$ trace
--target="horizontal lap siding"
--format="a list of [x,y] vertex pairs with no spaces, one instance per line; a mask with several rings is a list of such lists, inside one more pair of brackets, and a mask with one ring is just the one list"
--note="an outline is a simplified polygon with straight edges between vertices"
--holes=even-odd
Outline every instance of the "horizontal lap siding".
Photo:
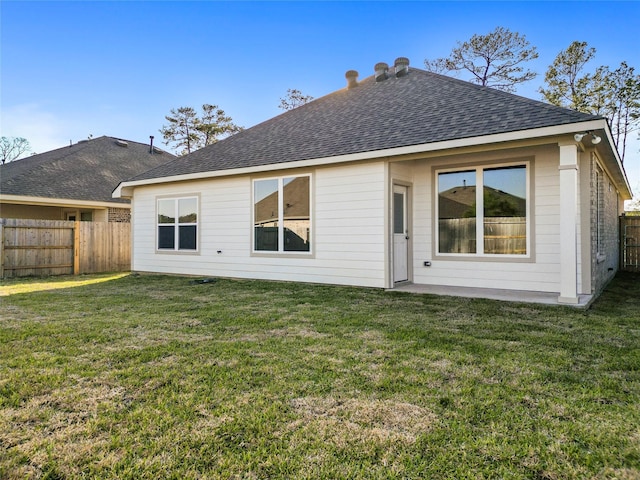
[[336,280],[331,283],[352,284],[367,286],[384,287],[384,265],[385,237],[384,232],[385,178],[384,163],[376,163],[317,170],[315,194],[316,260],[320,268]]
[[[314,255],[309,257],[277,255],[251,255],[251,238],[252,184],[250,177],[236,177],[136,189],[133,205],[134,217],[133,269],[139,271],[242,278],[251,278],[384,287],[384,165],[381,163],[320,169],[313,173],[314,184],[312,197],[313,219],[312,247]],[[199,223],[200,254],[160,253],[155,252],[155,203],[157,195],[192,195],[200,195],[200,216]]]
[[[559,292],[559,281],[559,209],[558,148],[552,146],[513,152],[498,152],[417,162],[413,177],[414,283],[419,284],[479,287],[550,292]],[[530,171],[533,175],[531,199],[536,204],[529,210],[533,216],[531,226],[533,235],[531,244],[533,254],[529,261],[521,262],[503,261],[499,259],[467,260],[460,258],[453,259],[435,258],[434,229],[437,214],[434,210],[435,188],[432,167],[450,164],[461,165],[467,163],[471,166],[502,160],[516,160],[520,158],[530,160]],[[431,261],[432,267],[423,266],[425,260]]]

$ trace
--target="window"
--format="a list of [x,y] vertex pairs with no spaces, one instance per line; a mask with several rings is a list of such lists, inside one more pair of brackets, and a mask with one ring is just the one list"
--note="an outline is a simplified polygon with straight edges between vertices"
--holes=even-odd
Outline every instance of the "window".
[[604,190],[603,171],[598,164],[596,167],[596,183],[595,194],[596,198],[595,200],[596,206],[595,210],[596,220],[596,246],[597,254],[602,254],[604,250],[603,243],[604,221]]
[[526,255],[528,251],[527,226],[527,165],[520,164],[497,167],[480,167],[463,170],[437,172],[438,194],[437,204],[438,218],[438,254],[499,255]]
[[255,180],[253,193],[254,209],[253,223],[254,227],[254,252],[310,252],[310,237],[311,229],[310,206],[310,175],[303,176],[287,177],[259,180]]
[[188,251],[197,251],[197,233],[198,201],[198,197],[186,197],[184,198],[170,198],[158,199],[157,204],[157,220],[158,224],[157,243],[159,250]]
[[83,222],[89,222],[93,221],[93,211],[81,211],[83,212],[75,211],[66,211],[65,216],[66,220],[70,221],[74,221],[79,220]]

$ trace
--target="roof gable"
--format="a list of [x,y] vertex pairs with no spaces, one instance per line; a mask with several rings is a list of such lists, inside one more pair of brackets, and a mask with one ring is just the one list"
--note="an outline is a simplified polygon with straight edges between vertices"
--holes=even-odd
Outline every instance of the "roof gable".
[[112,191],[122,181],[175,159],[175,155],[156,149],[151,155],[149,145],[104,136],[11,162],[0,166],[0,192],[4,194],[37,197],[112,202],[121,200],[112,198]]
[[132,181],[231,169],[261,166],[380,150],[560,125],[602,118],[581,113],[437,74],[412,68],[407,75],[400,77],[393,76],[379,83],[373,76],[366,78],[355,87],[342,89],[275,117],[235,135],[131,179]]

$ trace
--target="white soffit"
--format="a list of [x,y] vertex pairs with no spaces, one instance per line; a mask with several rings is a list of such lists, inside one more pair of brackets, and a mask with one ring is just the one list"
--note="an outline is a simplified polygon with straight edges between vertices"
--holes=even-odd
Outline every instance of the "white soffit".
[[65,207],[83,207],[106,208],[123,208],[130,209],[131,207],[130,203],[112,202],[90,201],[69,199],[55,198],[40,197],[16,195],[0,194],[0,201],[3,203],[40,206]]

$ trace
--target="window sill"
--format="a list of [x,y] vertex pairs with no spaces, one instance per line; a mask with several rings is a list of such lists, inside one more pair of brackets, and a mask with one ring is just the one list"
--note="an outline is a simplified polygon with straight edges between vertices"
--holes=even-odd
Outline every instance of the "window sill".
[[531,263],[535,262],[534,258],[530,255],[486,255],[464,254],[439,254],[434,256],[434,259],[440,261],[486,262],[499,263]]
[[315,258],[315,254],[311,252],[286,252],[254,251],[250,253],[251,257],[274,258],[294,258],[301,259],[299,258],[310,259]]
[[200,253],[199,251],[195,250],[165,250],[157,249],[154,253],[159,254],[166,255],[164,254],[173,255],[199,255]]

